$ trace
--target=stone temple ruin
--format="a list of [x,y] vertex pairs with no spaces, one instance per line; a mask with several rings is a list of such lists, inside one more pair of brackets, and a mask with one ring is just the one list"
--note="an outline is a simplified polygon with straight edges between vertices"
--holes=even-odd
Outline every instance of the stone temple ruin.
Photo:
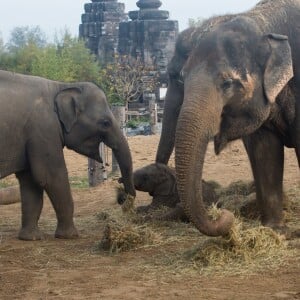
[[119,26],[119,35],[118,52],[121,54],[130,55],[136,58],[136,57],[140,56],[145,64],[154,65],[154,66],[160,74],[160,82],[166,84],[167,80],[165,76],[168,62],[172,56],[174,50],[175,42],[178,32],[178,21],[169,20],[169,12],[164,10],[159,10],[159,7],[163,4],[158,0],[140,0],[136,3],[140,10],[130,11],[129,14],[130,21],[121,22]]
[[85,3],[84,8],[85,12],[82,16],[82,23],[79,27],[79,35],[86,40],[88,48],[97,55],[100,61],[107,63],[113,60],[114,54],[129,55],[135,58],[140,57],[145,64],[153,65],[155,69],[159,72],[160,84],[167,85],[166,71],[168,63],[174,51],[175,41],[178,34],[178,21],[169,20],[169,12],[165,10],[160,10],[162,3],[160,0],[140,0],[136,2],[138,10],[130,11],[127,16],[125,12],[125,5],[117,0],[92,0],[92,3]]
[[[81,17],[82,22],[79,26],[79,36],[85,40],[87,46],[98,58],[101,62],[105,64],[113,62],[116,55],[117,54],[138,58],[147,66],[154,67],[155,76],[158,74],[160,85],[155,93],[149,93],[144,90],[142,101],[130,103],[131,106],[127,112],[127,116],[134,116],[137,110],[138,117],[142,114],[142,110],[149,106],[147,113],[150,117],[151,133],[157,132],[157,118],[158,106],[163,107],[163,100],[160,94],[162,87],[166,88],[167,82],[167,65],[173,54],[175,43],[178,33],[178,21],[169,20],[169,12],[165,10],[160,10],[162,3],[160,0],[138,0],[136,4],[138,9],[125,14],[125,5],[117,0],[92,0],[84,5],[84,12]],[[106,177],[105,157],[104,150],[100,148],[101,155],[104,160],[103,165],[89,159],[88,164],[88,168],[89,182],[90,186],[94,186],[103,181]],[[125,119],[119,119],[121,127],[124,127]],[[149,78],[154,75],[149,73]],[[114,158],[111,164],[114,165]]]
[[84,6],[85,13],[81,15],[82,24],[79,25],[79,36],[87,41],[87,47],[95,54],[96,54],[101,61],[106,62],[110,62],[117,50],[119,30],[119,22],[127,20],[127,16],[125,13],[125,5],[115,0],[92,0],[92,3],[86,3]]

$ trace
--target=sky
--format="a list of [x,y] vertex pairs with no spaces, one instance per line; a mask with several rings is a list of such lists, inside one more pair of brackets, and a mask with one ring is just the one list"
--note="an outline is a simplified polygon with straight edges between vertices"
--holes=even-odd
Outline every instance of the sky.
[[[81,14],[84,13],[84,4],[92,2],[89,0],[12,0],[14,1],[1,0],[0,7],[0,31],[4,42],[7,42],[11,32],[14,27],[25,26],[39,26],[46,34],[48,39],[53,39],[54,35],[62,32],[67,28],[74,36],[78,36],[78,27],[81,22]],[[160,9],[169,11],[170,15],[170,19],[179,21],[179,31],[184,30],[188,25],[188,19],[207,18],[214,15],[242,12],[249,9],[259,2],[258,0],[210,0],[206,1],[196,0],[161,0],[163,4]],[[126,12],[138,9],[136,5],[137,0],[119,0],[119,2],[124,3]]]

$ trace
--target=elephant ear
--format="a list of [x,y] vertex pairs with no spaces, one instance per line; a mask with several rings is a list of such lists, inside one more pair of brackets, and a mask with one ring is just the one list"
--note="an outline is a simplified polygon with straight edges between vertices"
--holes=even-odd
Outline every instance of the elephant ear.
[[59,119],[62,123],[64,127],[66,132],[69,133],[71,130],[76,121],[81,110],[80,99],[80,98],[82,94],[82,89],[78,87],[69,87],[62,90],[56,95],[55,99],[55,103]]
[[265,93],[269,102],[274,103],[277,96],[293,76],[293,68],[291,50],[288,40],[287,36],[276,34],[270,34],[267,36],[271,49],[271,53],[267,61],[265,70],[264,75],[264,87]]

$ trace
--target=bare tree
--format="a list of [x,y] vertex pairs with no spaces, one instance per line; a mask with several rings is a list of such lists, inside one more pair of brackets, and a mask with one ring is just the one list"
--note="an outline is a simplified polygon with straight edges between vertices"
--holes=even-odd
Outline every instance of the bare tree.
[[101,78],[104,83],[104,89],[108,98],[110,103],[124,105],[127,107],[129,102],[137,101],[145,91],[150,92],[154,92],[158,85],[158,72],[155,71],[153,66],[145,65],[140,58],[135,59],[128,56],[116,56],[114,63],[106,65],[106,67],[102,69]]

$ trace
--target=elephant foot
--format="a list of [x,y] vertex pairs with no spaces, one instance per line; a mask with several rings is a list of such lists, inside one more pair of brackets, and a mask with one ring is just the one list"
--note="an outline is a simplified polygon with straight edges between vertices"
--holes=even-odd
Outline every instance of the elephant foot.
[[77,230],[73,224],[72,226],[71,226],[67,228],[62,228],[58,226],[55,233],[55,237],[61,239],[74,239],[79,237],[78,231]]
[[284,228],[280,229],[273,229],[275,230],[281,234],[284,235],[286,240],[289,240],[296,239],[300,238],[300,229],[296,229],[294,230],[286,226]]
[[295,238],[300,237],[300,230],[293,230],[287,226],[285,225],[280,225],[272,223],[265,223],[264,226],[272,228],[273,230],[279,234],[284,236],[286,240],[294,239]]
[[43,239],[43,235],[41,231],[37,228],[31,229],[33,228],[27,229],[29,228],[23,228],[19,231],[18,238],[21,240],[32,241],[39,240]]

